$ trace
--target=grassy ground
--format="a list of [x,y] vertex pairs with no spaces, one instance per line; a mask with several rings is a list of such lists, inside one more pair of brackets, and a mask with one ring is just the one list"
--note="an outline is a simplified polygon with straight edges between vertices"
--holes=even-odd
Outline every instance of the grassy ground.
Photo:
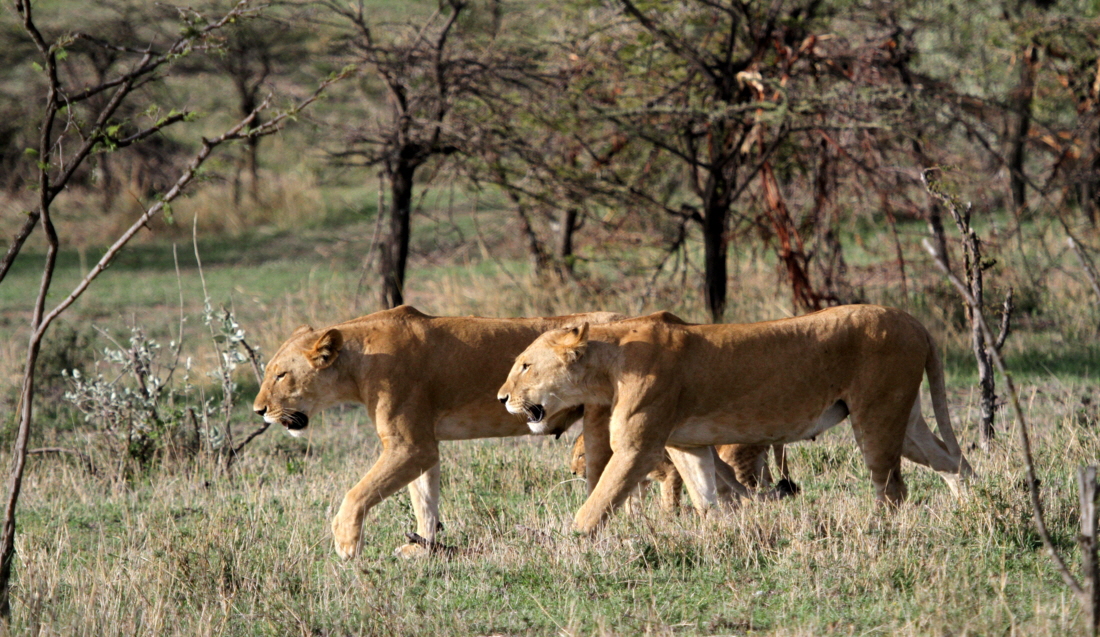
[[[805,492],[800,497],[700,519],[689,513],[662,515],[653,497],[637,517],[619,516],[595,541],[570,535],[567,520],[581,502],[583,487],[566,469],[567,440],[500,440],[447,444],[443,452],[445,540],[460,549],[454,555],[409,561],[390,556],[414,524],[406,495],[392,497],[373,511],[367,523],[364,555],[347,564],[334,557],[327,528],[342,493],[366,469],[378,446],[357,410],[331,412],[306,442],[270,435],[243,459],[233,480],[200,463],[164,468],[132,483],[88,478],[79,467],[52,459],[33,460],[22,509],[14,634],[24,634],[41,625],[45,634],[231,634],[235,635],[336,634],[948,634],[1064,634],[1082,630],[1082,613],[1054,574],[1030,523],[1026,494],[1010,440],[992,456],[970,454],[982,476],[962,502],[955,502],[934,473],[909,467],[911,502],[893,515],[873,510],[869,480],[845,428],[792,449],[792,464]],[[1100,454],[1097,432],[1058,406],[1077,394],[1070,392],[1031,402],[1030,415],[1039,430],[1044,495],[1057,543],[1073,555],[1075,465]]]
[[[583,499],[583,485],[567,472],[569,441],[530,438],[445,444],[443,451],[443,538],[456,552],[408,562],[391,555],[415,526],[406,494],[390,498],[369,514],[363,556],[344,564],[333,554],[328,524],[343,493],[370,466],[379,446],[361,408],[330,409],[302,441],[273,430],[255,441],[228,477],[212,456],[166,460],[122,479],[96,435],[54,392],[35,433],[35,445],[58,444],[91,453],[101,471],[90,477],[74,458],[32,456],[21,500],[12,633],[56,635],[635,634],[952,634],[1065,634],[1084,630],[1083,614],[1052,569],[1033,528],[1010,416],[993,453],[968,452],[980,477],[960,502],[932,472],[907,466],[911,502],[892,515],[873,509],[871,485],[846,425],[789,451],[801,496],[701,518],[687,512],[663,516],[653,497],[636,517],[620,515],[594,540],[571,535],[568,521]],[[361,268],[375,227],[373,210],[327,201],[330,212],[305,223],[205,234],[198,242],[210,298],[234,310],[253,343],[269,354],[299,323],[327,324],[376,309],[376,287]],[[1036,285],[1007,257],[992,288],[1014,285],[1039,299],[1021,317],[1007,350],[1036,439],[1043,493],[1055,540],[1076,565],[1076,467],[1100,458],[1096,382],[1100,354],[1092,336],[1097,317],[1082,286],[1062,263]],[[602,274],[578,285],[531,285],[510,221],[496,213],[452,214],[444,197],[418,225],[408,289],[411,302],[434,314],[512,315],[606,309],[635,313],[668,308],[696,321],[704,318],[696,287],[662,280],[642,302],[646,278],[616,280]],[[163,343],[177,337],[182,289],[186,354],[195,357],[197,373],[213,366],[214,352],[198,318],[203,298],[184,209],[174,240],[149,240],[128,251],[64,323],[74,340],[54,339],[50,362],[88,366],[105,343],[93,326],[119,337],[135,324]],[[890,245],[850,243],[851,278],[869,300],[902,303],[929,325],[945,347],[951,407],[963,445],[975,442],[976,395],[966,333],[942,288],[911,244],[907,294],[901,295]],[[767,253],[741,249],[734,256],[730,320],[774,319],[791,311]],[[30,293],[38,279],[32,250],[0,287],[0,369],[11,414]],[[62,254],[59,290],[74,282],[101,248],[96,243]],[[256,424],[247,410],[254,390],[244,369],[234,426],[239,436]]]

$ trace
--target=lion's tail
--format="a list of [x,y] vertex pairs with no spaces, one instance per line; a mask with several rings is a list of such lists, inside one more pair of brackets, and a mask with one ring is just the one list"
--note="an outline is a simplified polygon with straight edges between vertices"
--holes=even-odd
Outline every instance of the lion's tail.
[[963,455],[952,426],[947,403],[943,366],[936,344],[926,330],[926,335],[929,345],[929,353],[926,360],[925,369],[929,381],[932,404],[938,432],[951,455],[959,459],[959,471],[964,475],[973,473]]

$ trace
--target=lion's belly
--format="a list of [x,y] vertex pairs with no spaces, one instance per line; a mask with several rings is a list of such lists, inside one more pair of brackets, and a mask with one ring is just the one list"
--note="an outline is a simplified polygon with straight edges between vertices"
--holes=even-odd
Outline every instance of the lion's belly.
[[674,429],[668,441],[668,445],[683,446],[726,444],[766,444],[789,443],[812,438],[841,422],[848,414],[847,406],[841,401],[836,401],[815,418],[778,421],[769,419],[753,422],[735,414],[717,413],[701,417],[692,417]]
[[437,440],[463,440],[496,437],[507,437],[523,435],[527,435],[531,433],[524,419],[506,413],[498,404],[494,404],[506,417],[495,414],[490,415],[485,413],[475,414],[458,413],[444,416],[437,423],[435,429]]

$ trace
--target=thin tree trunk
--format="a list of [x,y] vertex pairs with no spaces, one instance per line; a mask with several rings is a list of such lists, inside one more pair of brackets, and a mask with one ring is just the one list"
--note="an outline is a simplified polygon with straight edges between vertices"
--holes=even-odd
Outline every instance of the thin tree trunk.
[[1026,205],[1026,179],[1024,171],[1026,145],[1032,117],[1032,101],[1034,85],[1034,70],[1037,59],[1037,50],[1032,46],[1028,46],[1021,56],[1020,81],[1016,91],[1016,109],[1018,117],[1009,159],[1010,183],[1015,211],[1023,211]]
[[728,209],[721,205],[711,205],[707,210],[703,220],[705,299],[713,323],[722,323],[726,303],[727,271],[727,246],[725,234]]
[[[14,540],[16,529],[16,511],[22,484],[27,454],[27,446],[32,419],[35,375],[35,369],[45,331],[42,327],[48,327],[53,315],[45,315],[45,304],[52,282],[59,245],[59,240],[51,220],[48,195],[49,177],[45,169],[40,169],[41,199],[39,210],[48,245],[42,278],[31,321],[31,333],[20,400],[20,415],[8,485],[8,498],[5,505],[2,532],[0,536],[0,617],[9,618],[11,614],[10,601],[10,583],[14,554]],[[51,94],[50,107],[52,111],[55,104]],[[48,140],[48,131],[43,137]]]
[[558,239],[556,248],[559,271],[563,278],[573,274],[573,235],[576,228],[577,214],[576,208],[569,207],[561,211]]
[[[247,146],[250,182],[249,187],[250,195],[253,203],[258,205],[259,201],[258,157],[258,147],[261,139],[257,137],[250,137],[247,141]],[[259,118],[257,115],[257,125]]]
[[953,212],[960,231],[963,235],[967,270],[967,280],[971,294],[978,305],[978,310],[967,305],[967,314],[972,330],[972,347],[977,363],[979,377],[980,399],[980,446],[985,451],[989,451],[995,436],[994,420],[996,395],[993,363],[989,348],[993,347],[993,343],[987,344],[979,322],[973,313],[984,307],[984,289],[981,242],[976,233],[970,225],[970,215],[968,209],[963,215]]
[[980,398],[980,444],[983,450],[988,451],[995,436],[994,422],[996,397],[993,364],[980,326],[968,308],[968,315],[972,330],[972,347],[977,362],[979,378]]
[[414,178],[416,166],[401,162],[391,174],[391,190],[393,201],[391,208],[390,230],[381,247],[382,303],[385,308],[396,307],[404,303],[403,291],[410,238],[410,220]]
[[19,426],[13,452],[13,461],[8,486],[8,498],[5,508],[2,535],[0,539],[0,617],[6,618],[11,616],[10,597],[10,583],[14,556],[14,540],[16,528],[16,509],[21,489],[27,453],[27,445],[32,414],[32,406],[34,390],[34,369],[37,359],[40,342],[32,342],[28,356],[27,367],[20,399],[21,408]]
[[[945,195],[930,175],[933,169],[928,169],[921,172],[921,178],[927,191],[947,207],[962,237],[964,252],[964,268],[968,286],[967,297],[975,302],[967,301],[967,316],[972,332],[972,347],[978,367],[980,396],[980,445],[983,451],[989,450],[995,437],[994,419],[996,397],[992,348],[998,347],[998,341],[987,342],[982,324],[984,320],[981,314],[984,292],[981,241],[971,225],[971,209],[969,204],[961,211],[955,198]],[[946,241],[938,207],[933,204],[929,219],[935,242],[935,258],[946,270],[950,271],[947,255]],[[1010,310],[1011,296],[1006,301],[1006,312]],[[1002,332],[1007,336],[1007,318]]]
[[[726,231],[730,205],[730,197],[734,187],[720,168],[723,162],[718,162],[717,166],[710,171],[702,195],[703,217],[702,221],[704,248],[704,279],[705,301],[713,323],[722,323],[725,309],[728,277],[727,268],[727,252]],[[718,143],[713,140],[725,137],[717,132],[712,137],[712,144]],[[718,150],[712,148],[711,156],[718,154]]]

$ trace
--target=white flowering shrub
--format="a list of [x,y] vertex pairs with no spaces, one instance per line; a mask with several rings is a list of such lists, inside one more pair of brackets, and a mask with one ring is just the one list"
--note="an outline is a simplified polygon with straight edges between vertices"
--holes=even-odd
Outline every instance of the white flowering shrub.
[[230,311],[216,311],[206,302],[202,319],[210,331],[218,365],[206,374],[216,383],[218,392],[192,382],[193,365],[191,357],[181,360],[182,343],[172,340],[166,348],[148,337],[140,327],[132,327],[127,345],[112,340],[112,345],[103,349],[102,358],[97,360],[94,373],[84,374],[75,369],[63,372],[71,387],[64,396],[83,416],[92,433],[100,437],[123,466],[130,462],[144,467],[165,450],[190,455],[205,452],[220,455],[232,449],[230,418],[240,394],[233,372],[243,363],[248,363],[256,353],[245,342],[245,333]]

